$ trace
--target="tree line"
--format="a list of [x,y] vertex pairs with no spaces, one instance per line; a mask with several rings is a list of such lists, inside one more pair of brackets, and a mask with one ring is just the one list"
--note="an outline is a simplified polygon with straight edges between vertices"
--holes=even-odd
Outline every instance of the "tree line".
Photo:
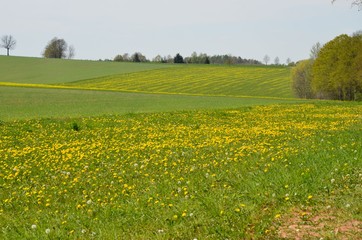
[[198,64],[236,64],[255,65],[259,65],[263,64],[259,61],[254,59],[247,59],[236,56],[230,55],[216,55],[210,56],[204,53],[200,53],[194,52],[190,56],[184,57],[179,53],[174,56],[169,55],[165,56],[158,55],[151,60],[147,59],[141,52],[137,52],[131,55],[127,53],[123,54],[119,54],[114,57],[113,61],[120,62],[144,62],[167,63],[175,63]]
[[[168,63],[176,63],[199,64],[233,64],[256,65],[260,65],[263,63],[254,59],[250,59],[242,58],[238,56],[234,56],[230,54],[220,55],[216,55],[210,56],[204,53],[197,54],[199,53],[194,52],[189,56],[185,58],[178,53],[173,57],[170,55],[162,57],[161,55],[158,55],[151,60],[147,59],[141,52],[136,52],[131,55],[127,53],[123,54],[119,54],[114,57],[113,61],[120,62],[145,62]],[[69,45],[65,40],[60,38],[55,37],[51,39],[45,47],[41,55],[46,58],[65,58],[72,59],[75,55],[75,49],[73,45]],[[14,37],[10,35],[6,35],[2,37],[0,46],[7,49],[7,56],[9,56],[9,51],[14,49],[16,45],[16,41]],[[275,65],[279,65],[279,59],[278,56],[275,60]],[[265,64],[267,65],[269,60],[265,60],[268,56],[266,55],[264,59]],[[111,61],[110,59],[105,61]]]
[[362,30],[350,36],[346,34],[341,34],[322,46],[319,42],[312,47],[309,59],[298,62],[296,66],[292,71],[293,89],[297,97],[304,98],[315,98],[322,99],[362,101]]

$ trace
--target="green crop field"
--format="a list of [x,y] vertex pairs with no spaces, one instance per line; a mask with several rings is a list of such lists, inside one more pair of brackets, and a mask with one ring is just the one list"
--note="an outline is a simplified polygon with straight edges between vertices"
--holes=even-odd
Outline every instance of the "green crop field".
[[106,76],[114,74],[128,73],[147,70],[168,67],[166,68],[172,67],[172,65],[150,64],[145,64],[141,63],[139,64],[110,62],[102,62],[78,60],[52,59],[33,58],[25,57],[12,57],[0,56],[0,82],[26,83],[39,84],[50,84],[70,82],[85,79]]
[[293,97],[291,89],[290,73],[289,68],[283,67],[238,66],[221,66],[199,65],[197,66],[189,65],[173,68],[169,68],[150,70],[146,72],[137,72],[118,75],[69,83],[66,85],[97,89],[110,89],[124,91],[135,91],[155,93],[172,93],[183,94],[235,96],[273,97],[282,98],[289,98]]
[[248,105],[282,103],[292,103],[301,101],[292,98],[289,75],[291,69],[283,67],[226,66],[181,65],[159,64],[144,64],[103,62],[11,57],[7,58],[3,56],[0,60],[0,120],[29,119],[33,118],[95,116],[107,114],[118,114],[142,112],[209,109],[216,108],[234,108]]
[[201,96],[170,95],[154,94],[130,93],[107,91],[94,91],[71,89],[28,88],[22,87],[0,87],[0,121],[40,118],[50,118],[83,117],[99,116],[107,114],[122,114],[148,112],[168,112],[180,110],[214,109],[237,108],[243,106],[264,105],[268,104],[300,102],[299,100],[292,100],[261,98],[247,98],[225,97]]
[[356,102],[310,101],[293,99],[290,87],[289,68],[279,67],[176,65],[140,64],[0,57],[0,239],[322,239],[360,239],[362,224],[362,105]]

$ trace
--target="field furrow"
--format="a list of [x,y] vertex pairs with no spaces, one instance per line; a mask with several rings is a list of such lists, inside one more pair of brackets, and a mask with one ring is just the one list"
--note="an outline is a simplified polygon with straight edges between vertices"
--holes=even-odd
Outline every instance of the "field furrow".
[[68,83],[65,85],[87,88],[91,88],[121,90],[128,90],[144,92],[157,92],[191,94],[214,95],[239,96],[257,96],[270,97],[289,98],[293,97],[291,89],[289,69],[280,67],[263,67],[241,66],[237,67],[233,66],[180,66],[170,69],[159,69],[142,72],[131,73],[111,76]]

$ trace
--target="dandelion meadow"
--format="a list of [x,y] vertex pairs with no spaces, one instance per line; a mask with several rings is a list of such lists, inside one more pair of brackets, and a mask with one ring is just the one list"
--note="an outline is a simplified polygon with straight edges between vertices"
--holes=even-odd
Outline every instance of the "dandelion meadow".
[[[293,238],[298,235],[302,238],[340,238],[357,239],[361,232],[362,164],[362,106],[354,103],[340,103],[319,102],[306,104],[287,104],[247,107],[228,110],[208,110],[134,114],[80,118],[7,121],[0,123],[0,239],[244,239]],[[321,226],[319,220],[327,216],[332,219]],[[291,228],[292,222],[299,224]]]

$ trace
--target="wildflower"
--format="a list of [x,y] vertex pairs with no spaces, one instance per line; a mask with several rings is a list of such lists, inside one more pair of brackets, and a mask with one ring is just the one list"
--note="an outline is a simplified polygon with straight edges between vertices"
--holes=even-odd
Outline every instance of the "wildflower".
[[45,231],[46,234],[49,234],[50,233],[50,229],[48,227]]
[[274,218],[277,219],[279,219],[281,216],[281,214],[276,214]]
[[308,196],[308,200],[312,199],[313,197],[314,196],[310,195]]

